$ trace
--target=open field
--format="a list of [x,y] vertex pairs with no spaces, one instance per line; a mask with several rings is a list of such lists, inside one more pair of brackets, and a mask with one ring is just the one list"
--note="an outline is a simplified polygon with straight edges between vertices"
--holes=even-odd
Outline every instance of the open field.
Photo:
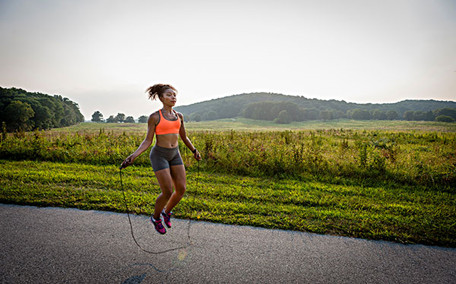
[[417,121],[379,121],[374,120],[366,121],[342,119],[341,120],[319,121],[293,122],[289,124],[278,124],[271,121],[264,121],[240,118],[234,119],[224,119],[213,121],[189,122],[185,125],[191,130],[227,130],[262,131],[305,130],[336,129],[372,130],[407,131],[413,130],[420,131],[456,132],[456,123],[433,122]]
[[[210,131],[228,131],[232,130],[239,131],[266,131],[301,130],[338,129],[371,130],[406,131],[425,131],[448,132],[456,132],[456,123],[416,121],[384,121],[372,120],[366,121],[342,119],[340,120],[295,122],[288,124],[277,124],[273,122],[248,119],[244,118],[236,118],[234,119],[223,119],[212,121],[205,121],[197,122],[191,121],[185,123],[187,130]],[[71,133],[78,132],[90,132],[88,133],[98,132],[101,128],[118,133],[126,132],[138,132],[145,133],[147,126],[146,124],[91,123],[87,122],[73,126],[51,130],[54,132],[67,132]]]
[[[187,123],[188,135],[203,155],[203,161],[197,164],[187,149],[181,144],[181,151],[188,174],[188,194],[175,210],[176,216],[232,224],[241,224],[393,241],[405,243],[420,243],[456,247],[456,135],[453,124],[424,123],[384,122],[387,129],[358,130],[362,125],[344,128],[322,127],[320,123],[313,125],[318,130],[277,130],[271,124],[255,125],[256,121],[243,120],[242,125],[252,124],[253,131],[239,126],[234,129],[224,128],[228,121]],[[117,211],[125,211],[117,167],[127,155],[134,151],[144,138],[146,124],[106,124],[84,123],[73,127],[43,132],[19,133],[2,138],[0,145],[0,202]],[[145,153],[135,161],[135,165],[124,170],[124,184],[132,210],[139,214],[150,214],[159,190],[148,160],[149,156]],[[361,122],[368,129],[376,125],[372,122]],[[443,128],[437,132],[430,129]]]

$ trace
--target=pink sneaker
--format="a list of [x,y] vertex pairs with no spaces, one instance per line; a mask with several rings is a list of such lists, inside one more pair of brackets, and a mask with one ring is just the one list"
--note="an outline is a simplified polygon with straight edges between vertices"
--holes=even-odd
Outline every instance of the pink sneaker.
[[168,213],[170,214],[165,213],[164,209],[161,214],[163,217],[164,222],[167,227],[170,228],[171,228],[171,223],[170,219],[171,219],[172,212]]
[[151,221],[155,228],[157,232],[161,234],[165,234],[166,232],[166,230],[163,225],[162,222],[161,218],[157,220],[154,219],[152,215],[151,217]]

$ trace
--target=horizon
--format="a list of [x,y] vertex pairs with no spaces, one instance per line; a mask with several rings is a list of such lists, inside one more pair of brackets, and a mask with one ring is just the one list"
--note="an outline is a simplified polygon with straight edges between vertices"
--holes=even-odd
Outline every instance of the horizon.
[[5,41],[0,50],[0,86],[21,88],[27,91],[66,97],[79,104],[81,112],[87,120],[96,110],[107,116],[122,113],[136,117],[148,114],[162,106],[159,102],[149,102],[145,90],[154,83],[170,83],[179,90],[177,107],[244,93],[274,93],[311,99],[343,101],[360,104],[389,104],[407,100],[455,101],[456,95],[456,2],[449,0],[428,1],[424,0],[385,1],[329,0],[316,2],[308,0],[262,1],[172,1],[168,2],[137,0],[127,3],[121,1],[85,0],[74,2],[51,0],[36,2],[21,0],[5,0],[0,2],[0,34]]

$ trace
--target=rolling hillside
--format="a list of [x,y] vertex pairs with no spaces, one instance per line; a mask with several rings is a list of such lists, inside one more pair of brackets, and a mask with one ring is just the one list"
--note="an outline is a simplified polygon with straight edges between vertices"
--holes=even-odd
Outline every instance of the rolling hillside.
[[398,114],[398,119],[402,119],[405,113],[409,111],[416,112],[431,112],[445,108],[456,108],[456,101],[418,100],[405,100],[397,103],[375,104],[361,104],[345,102],[346,101],[310,99],[300,96],[292,96],[273,93],[249,93],[220,98],[184,106],[174,108],[178,111],[191,118],[200,115],[202,120],[207,120],[238,117],[243,115],[244,110],[250,105],[262,102],[273,102],[278,103],[283,102],[295,104],[302,110],[307,111],[311,110],[318,113],[325,111],[333,112],[335,115],[331,118],[338,118],[347,117],[350,111],[357,109],[372,112],[376,110],[383,112],[394,111]]

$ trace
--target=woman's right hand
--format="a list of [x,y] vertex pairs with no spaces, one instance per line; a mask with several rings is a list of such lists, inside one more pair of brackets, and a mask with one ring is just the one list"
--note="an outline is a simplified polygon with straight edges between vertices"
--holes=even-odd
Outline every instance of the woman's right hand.
[[131,165],[132,163],[133,165],[134,160],[133,155],[131,155],[127,157],[122,163],[120,167],[120,169],[126,168],[127,167]]

